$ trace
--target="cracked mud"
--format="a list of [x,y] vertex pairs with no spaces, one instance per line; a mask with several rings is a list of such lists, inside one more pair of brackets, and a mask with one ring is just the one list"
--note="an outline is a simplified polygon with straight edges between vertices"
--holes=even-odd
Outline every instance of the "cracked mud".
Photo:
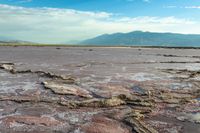
[[10,47],[2,46],[0,50],[0,132],[5,133],[65,133],[164,133],[200,133],[200,57],[199,59],[200,49],[173,49],[151,48],[95,48],[45,47],[27,47],[23,46],[17,47]]

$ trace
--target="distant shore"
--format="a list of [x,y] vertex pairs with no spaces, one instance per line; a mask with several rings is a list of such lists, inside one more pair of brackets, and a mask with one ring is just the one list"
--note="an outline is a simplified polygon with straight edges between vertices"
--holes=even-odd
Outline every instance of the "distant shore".
[[89,47],[93,48],[92,47],[96,48],[100,47],[98,48],[157,48],[172,49],[200,49],[200,47],[186,46],[182,47],[184,46],[136,46],[138,45],[129,46],[113,45],[115,46],[103,45],[79,45],[63,44],[24,44],[8,43],[4,43],[0,44],[0,46],[11,46],[15,47],[22,46],[40,47]]

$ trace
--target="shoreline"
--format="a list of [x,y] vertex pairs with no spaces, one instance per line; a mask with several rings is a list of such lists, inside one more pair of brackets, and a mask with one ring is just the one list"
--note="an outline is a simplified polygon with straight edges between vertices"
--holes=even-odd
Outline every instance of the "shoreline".
[[85,48],[83,47],[90,48],[155,48],[170,49],[200,49],[200,45],[199,47],[197,46],[198,47],[186,46],[123,46],[115,45],[117,46],[101,45],[102,46],[98,45],[75,45],[59,44],[17,44],[10,43],[6,44],[0,44],[0,47],[4,46],[9,47],[81,47]]

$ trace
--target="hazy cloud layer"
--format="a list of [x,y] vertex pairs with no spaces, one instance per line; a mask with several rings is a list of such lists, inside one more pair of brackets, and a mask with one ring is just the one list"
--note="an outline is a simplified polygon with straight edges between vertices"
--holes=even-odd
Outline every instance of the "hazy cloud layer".
[[190,9],[200,9],[200,6],[186,6],[183,8]]
[[102,34],[106,33],[123,32],[127,32],[135,30],[151,31],[160,32],[167,32],[190,33],[200,33],[199,22],[192,21],[184,18],[178,18],[171,16],[163,18],[158,17],[144,16],[140,16],[132,18],[128,17],[124,17],[118,16],[114,14],[105,12],[92,12],[80,11],[69,9],[47,8],[27,8],[14,6],[4,5],[0,5],[0,36],[5,36],[23,40],[30,41],[46,43],[58,43],[65,42],[73,40],[81,40],[93,37]]
[[200,6],[181,6],[171,5],[167,5],[169,6],[164,6],[164,8],[174,8],[187,9],[200,9]]

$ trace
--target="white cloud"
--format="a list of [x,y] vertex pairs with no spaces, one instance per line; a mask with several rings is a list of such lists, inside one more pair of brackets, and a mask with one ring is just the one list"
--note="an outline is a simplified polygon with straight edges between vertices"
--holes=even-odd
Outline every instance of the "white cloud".
[[154,17],[144,16],[142,17],[134,17],[136,18],[125,17],[118,20],[119,22],[123,22],[135,24],[135,23],[146,24],[159,24],[170,25],[185,24],[195,24],[195,22],[193,21],[191,21],[187,19],[178,19],[173,16],[161,18],[162,17]]
[[163,6],[163,8],[179,8],[177,6],[173,5],[169,5],[167,6]]
[[163,18],[159,17],[142,16],[133,18],[127,17],[120,17],[115,15],[111,13],[103,12],[91,12],[81,11],[70,9],[46,8],[27,8],[14,6],[4,5],[0,5],[0,30],[1,28],[0,36],[10,37],[22,40],[37,42],[48,43],[53,43],[66,42],[72,40],[80,40],[85,39],[106,33],[123,32],[129,32],[135,30],[151,31],[160,32],[167,32],[190,33],[200,33],[199,23],[190,20],[184,19],[180,19],[172,16]]
[[[142,0],[140,1],[146,2],[150,2],[152,0]],[[127,0],[125,1],[132,2],[137,1],[135,0]]]
[[142,0],[145,2],[150,2],[150,0]]
[[180,8],[185,9],[200,9],[200,6],[177,6],[173,5],[169,5],[167,6],[162,6],[165,8],[179,8],[182,9]]
[[32,2],[32,0],[20,0],[19,3],[25,3]]
[[200,9],[200,6],[186,6],[183,8],[190,9]]

